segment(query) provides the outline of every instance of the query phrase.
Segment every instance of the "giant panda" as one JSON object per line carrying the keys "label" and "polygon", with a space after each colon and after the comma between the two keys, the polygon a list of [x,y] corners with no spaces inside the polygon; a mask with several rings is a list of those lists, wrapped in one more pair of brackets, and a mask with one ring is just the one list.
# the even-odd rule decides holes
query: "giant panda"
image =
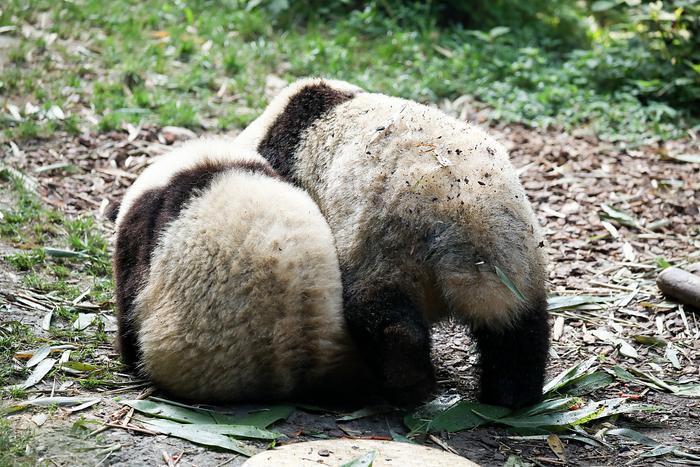
{"label": "giant panda", "polygon": [[124,361],[169,394],[186,399],[209,402],[281,399],[331,391],[342,392],[363,381],[364,370],[355,355],[342,312],[341,278],[332,233],[317,206],[305,192],[282,180],[258,153],[240,149],[228,138],[194,140],[163,156],[142,173],[126,193],[117,213],[114,261],[118,323],[118,346]]}
{"label": "giant panda", "polygon": [[328,220],[336,241],[344,287],[344,311],[351,335],[385,388],[427,396],[434,382],[430,353],[429,324],[452,316],[469,325],[480,352],[480,401],[516,408],[540,401],[549,345],[549,330],[545,288],[546,266],[542,235],[529,201],[503,146],[483,129],[455,119],[436,109],[407,100],[364,91],[350,83],[306,78],[285,88],[236,140],[240,145],[260,152],[283,177],[308,191]]}

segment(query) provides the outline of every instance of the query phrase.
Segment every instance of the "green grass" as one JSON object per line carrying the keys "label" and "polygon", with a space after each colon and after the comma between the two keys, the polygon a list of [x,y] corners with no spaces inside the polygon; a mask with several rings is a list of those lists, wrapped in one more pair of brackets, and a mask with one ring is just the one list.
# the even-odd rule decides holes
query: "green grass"
{"label": "green grass", "polygon": [[[8,189],[16,200],[14,208],[1,211],[4,222],[0,223],[0,237],[20,248],[32,247],[31,250],[5,256],[4,260],[18,271],[29,272],[24,278],[25,285],[44,291],[56,291],[66,295],[73,295],[72,288],[68,286],[62,281],[68,277],[71,270],[85,272],[97,279],[105,280],[112,276],[107,242],[92,218],[83,216],[73,218],[67,217],[55,210],[42,206],[36,195],[28,189],[20,176],[11,174],[6,170],[0,172],[0,189]],[[69,257],[51,257],[44,248],[49,246],[69,250]],[[48,281],[40,272],[46,273],[57,281]]]}
{"label": "green grass", "polygon": [[1,169],[0,174],[0,186],[9,188],[16,200],[14,209],[2,211],[3,220],[0,224],[0,237],[16,245],[21,245],[25,248],[41,244],[50,237],[59,233],[58,226],[64,217],[56,211],[50,210],[43,207],[37,197],[26,185],[22,178],[12,174],[6,169]]}
{"label": "green grass", "polygon": [[31,457],[27,455],[26,450],[34,436],[27,430],[19,430],[13,427],[9,421],[4,419],[0,419],[0,466],[5,467],[16,466],[14,467],[36,465]]}
{"label": "green grass", "polygon": [[22,324],[17,321],[8,321],[0,324],[0,387],[6,386],[28,375],[28,370],[25,368],[16,368],[13,362],[14,353],[20,350],[25,350],[37,341],[32,333],[29,326]]}
{"label": "green grass", "polygon": [[43,249],[35,249],[28,252],[17,253],[6,257],[6,261],[16,269],[20,271],[31,271],[38,265],[43,263],[45,259],[45,254]]}
{"label": "green grass", "polygon": [[[54,310],[55,322],[62,322],[64,327],[69,327],[78,316],[78,309],[71,303],[87,290],[87,295],[82,299],[103,307],[111,307],[113,290],[108,243],[91,217],[68,217],[50,208],[44,207],[35,195],[25,185],[19,175],[0,171],[0,190],[5,191],[17,201],[12,209],[2,211],[4,222],[0,224],[0,237],[20,248],[32,245],[32,249],[5,256],[0,259],[20,273],[23,287],[48,296],[62,304]],[[88,337],[81,331],[66,330],[54,327],[50,329],[52,337],[78,343],[93,342],[103,344],[110,341],[101,324],[94,327]],[[10,346],[11,337],[20,331],[14,328],[5,332],[4,348],[9,354],[4,356],[2,374],[9,375],[17,372],[9,369],[12,351],[16,350],[15,346]]]}
{"label": "green grass", "polygon": [[[113,337],[107,334],[102,320],[96,320],[87,330],[77,330],[72,327],[79,314],[88,312],[73,303],[78,299],[97,305],[102,309],[112,307],[113,286],[107,242],[93,219],[88,217],[69,217],[42,205],[35,194],[27,187],[22,176],[7,170],[0,172],[0,192],[4,192],[16,201],[11,209],[1,211],[5,222],[0,225],[10,227],[1,232],[3,240],[15,242],[17,247],[32,245],[32,249],[5,256],[0,259],[20,273],[23,288],[43,295],[57,305],[53,310],[53,320],[46,336],[33,336],[29,327],[16,321],[0,323],[0,388],[20,382],[27,377],[30,370],[14,359],[15,352],[47,345],[73,344],[77,348],[71,355],[71,362],[92,364],[95,369],[89,369],[77,375],[68,375],[57,367],[47,377],[68,378],[75,379],[83,388],[112,387],[121,383],[114,371],[123,369],[120,363],[103,359],[104,352],[111,352]],[[7,387],[0,390],[0,397],[7,399],[26,399],[27,394],[24,390]],[[11,458],[0,455],[0,462]]]}
{"label": "green grass", "polygon": [[[560,125],[569,128],[581,127],[610,140],[641,141],[651,136],[663,138],[680,137],[696,120],[690,117],[691,101],[685,108],[677,97],[685,82],[671,80],[668,89],[661,90],[657,83],[666,81],[659,58],[633,40],[619,39],[614,27],[551,36],[560,21],[586,23],[582,13],[548,14],[518,27],[517,17],[508,18],[509,6],[501,2],[486,11],[490,14],[484,30],[471,30],[460,25],[439,24],[429,5],[400,2],[368,2],[364,8],[352,8],[352,2],[336,2],[320,8],[322,19],[315,22],[312,6],[298,8],[305,20],[282,19],[281,11],[289,17],[296,11],[275,2],[205,1],[183,3],[117,0],[107,3],[97,0],[65,2],[10,0],[0,13],[0,26],[37,22],[38,15],[47,13],[51,21],[46,32],[58,34],[56,42],[22,40],[10,56],[17,66],[6,67],[0,76],[0,92],[14,101],[30,101],[44,109],[18,123],[10,120],[5,138],[45,137],[58,129],[75,132],[90,125],[79,114],[86,104],[93,106],[101,132],[120,128],[124,122],[226,129],[245,126],[264,106],[265,78],[272,73],[289,79],[310,74],[349,80],[369,89],[430,103],[471,93],[494,110],[494,117],[535,126]],[[64,109],[66,120],[50,120],[41,115],[54,104]],[[498,13],[511,28],[498,27]],[[51,54],[61,55],[63,66],[57,66]],[[226,90],[221,98],[216,93],[223,85]]]}

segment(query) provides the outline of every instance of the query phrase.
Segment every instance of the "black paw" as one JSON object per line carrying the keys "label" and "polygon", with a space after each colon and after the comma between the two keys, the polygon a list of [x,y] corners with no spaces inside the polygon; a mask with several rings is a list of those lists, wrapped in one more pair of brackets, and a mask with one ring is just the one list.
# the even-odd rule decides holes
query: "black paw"
{"label": "black paw", "polygon": [[429,397],[435,387],[435,380],[434,371],[430,357],[430,340],[428,330],[405,322],[395,324],[384,329],[380,364],[383,390],[388,399],[401,405],[405,405],[419,402]]}
{"label": "black paw", "polygon": [[399,407],[413,407],[418,405],[431,399],[436,387],[435,378],[426,378],[412,385],[398,388],[391,388],[385,387],[383,391],[386,399],[392,404]]}
{"label": "black paw", "polygon": [[541,401],[549,344],[549,331],[546,299],[542,299],[531,304],[523,311],[518,319],[505,329],[494,329],[482,328],[474,331],[481,354],[481,393],[480,400],[485,403],[512,408],[520,408],[535,404]]}

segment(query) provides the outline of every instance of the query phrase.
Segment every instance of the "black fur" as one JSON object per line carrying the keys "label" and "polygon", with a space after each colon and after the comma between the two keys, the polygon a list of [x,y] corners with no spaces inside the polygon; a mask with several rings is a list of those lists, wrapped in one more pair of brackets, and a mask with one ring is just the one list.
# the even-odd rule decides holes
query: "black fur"
{"label": "black fur", "polygon": [[284,178],[298,184],[294,176],[295,154],[303,133],[318,119],[334,107],[353,98],[353,94],[342,92],[323,83],[303,87],[298,93],[291,97],[283,111],[276,119],[260,142],[257,149],[260,154],[268,160],[276,171]]}
{"label": "black fur", "polygon": [[120,201],[110,201],[105,210],[105,217],[109,220],[113,222],[117,219],[119,211],[120,205]]}
{"label": "black fur", "polygon": [[210,185],[215,175],[228,170],[238,170],[261,173],[277,178],[275,172],[266,164],[252,161],[232,162],[206,161],[175,174],[165,186],[144,192],[133,204],[120,224],[117,234],[114,258],[114,273],[116,285],[116,300],[119,331],[118,336],[118,345],[123,361],[134,368],[140,360],[136,331],[134,327],[133,304],[139,292],[148,279],[152,252],[162,231],[166,228],[167,224],[177,217],[188,201],[197,196]]}
{"label": "black fur", "polygon": [[410,300],[407,295],[397,288],[385,288],[369,294],[352,293],[350,284],[354,283],[349,274],[344,273],[343,281],[344,299],[344,313],[350,334],[356,346],[363,356],[366,363],[379,381],[385,395],[388,399],[401,405],[420,402],[430,395],[435,385],[435,377],[430,355],[431,344],[429,327],[419,310]]}
{"label": "black fur", "polygon": [[511,327],[500,332],[484,329],[473,331],[481,356],[481,389],[480,400],[484,403],[514,408],[526,407],[541,401],[546,366],[548,354],[550,333],[546,298],[543,297],[529,307]]}

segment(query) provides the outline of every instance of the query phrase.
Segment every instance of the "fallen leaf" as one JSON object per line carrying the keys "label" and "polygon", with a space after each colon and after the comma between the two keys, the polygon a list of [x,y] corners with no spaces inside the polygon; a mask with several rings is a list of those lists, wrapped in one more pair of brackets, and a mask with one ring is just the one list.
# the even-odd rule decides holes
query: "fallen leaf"
{"label": "fallen leaf", "polygon": [[37,413],[31,417],[31,421],[40,427],[47,421],[48,417],[48,415],[44,413]]}
{"label": "fallen leaf", "polygon": [[565,449],[563,444],[560,438],[555,434],[550,434],[547,438],[547,442],[550,448],[555,455],[562,461],[566,463]]}
{"label": "fallen leaf", "polygon": [[700,163],[700,154],[666,154],[666,157],[678,161],[692,163]]}
{"label": "fallen leaf", "polygon": [[543,389],[543,394],[551,393],[568,384],[572,381],[586,373],[597,361],[597,357],[593,356],[588,359],[573,366],[560,373],[546,384]]}
{"label": "fallen leaf", "polygon": [[570,296],[550,296],[548,299],[548,310],[552,311],[569,309],[573,309],[583,305],[609,302],[615,299],[607,297],[596,297],[584,295],[572,295]]}
{"label": "fallen leaf", "polygon": [[182,424],[163,419],[144,419],[140,418],[136,419],[149,430],[194,442],[194,443],[226,449],[249,457],[254,454],[250,446],[227,436],[200,429],[194,424]]}
{"label": "fallen leaf", "polygon": [[376,456],[377,452],[376,450],[372,450],[346,463],[342,464],[342,467],[372,467],[373,462]]}
{"label": "fallen leaf", "polygon": [[51,350],[51,346],[44,346],[34,351],[32,356],[26,364],[27,368],[30,368],[36,365],[46,358],[50,354]]}
{"label": "fallen leaf", "polygon": [[142,413],[180,422],[190,423],[207,424],[217,423],[209,411],[195,410],[177,406],[172,404],[150,400],[125,400],[120,402],[129,406]]}
{"label": "fallen leaf", "polygon": [[26,380],[21,387],[26,389],[35,385],[41,381],[51,370],[54,366],[57,360],[49,358],[46,358],[36,365],[36,367]]}
{"label": "fallen leaf", "polygon": [[619,209],[610,206],[606,204],[602,204],[601,208],[603,212],[602,217],[614,220],[624,225],[632,227],[638,227],[638,222],[635,217],[628,213]]}
{"label": "fallen leaf", "polygon": [[73,328],[77,330],[83,330],[92,325],[96,318],[96,314],[92,313],[79,313],[79,316],[73,324]]}
{"label": "fallen leaf", "polygon": [[363,408],[342,416],[336,419],[336,421],[350,421],[359,419],[371,416],[383,414],[390,412],[393,410],[390,406],[375,406],[373,407]]}

